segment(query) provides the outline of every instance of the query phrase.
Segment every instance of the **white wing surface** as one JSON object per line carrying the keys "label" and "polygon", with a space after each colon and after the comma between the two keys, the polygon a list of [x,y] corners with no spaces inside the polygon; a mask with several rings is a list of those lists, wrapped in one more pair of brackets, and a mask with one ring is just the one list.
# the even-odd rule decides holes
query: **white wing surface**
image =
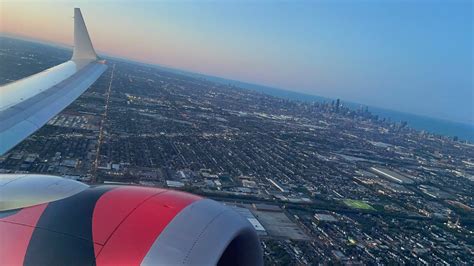
{"label": "white wing surface", "polygon": [[0,155],[5,153],[40,128],[75,100],[100,77],[107,67],[96,55],[79,8],[74,8],[74,50],[71,60],[31,76],[0,87]]}

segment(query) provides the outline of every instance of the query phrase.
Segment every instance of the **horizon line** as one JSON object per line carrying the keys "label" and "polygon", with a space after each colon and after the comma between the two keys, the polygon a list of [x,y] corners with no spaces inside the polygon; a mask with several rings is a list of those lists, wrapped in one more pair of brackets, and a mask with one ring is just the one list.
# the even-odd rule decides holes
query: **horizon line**
{"label": "horizon line", "polygon": [[[330,98],[330,97],[313,94],[306,92],[298,91],[277,87],[270,85],[256,83],[247,81],[243,81],[231,78],[217,76],[212,74],[208,74],[185,69],[181,69],[173,66],[164,65],[152,62],[141,61],[141,60],[119,55],[111,54],[102,50],[96,50],[101,54],[107,57],[114,59],[136,63],[149,65],[149,66],[165,68],[171,71],[187,72],[189,74],[199,75],[210,78],[216,78],[233,82],[243,83],[249,85],[265,87],[270,89],[299,94],[302,96],[308,96],[324,98],[329,100],[334,99],[340,99],[339,97]],[[53,41],[44,39],[27,36],[22,34],[0,31],[0,36],[3,36],[19,40],[32,42],[40,44],[69,50],[73,50],[73,45]],[[454,120],[422,114],[418,114],[414,113],[391,109],[385,107],[365,104],[341,99],[344,102],[357,105],[375,108],[377,108],[388,111],[397,112],[403,114],[414,115],[416,116],[439,120],[447,122],[463,124],[474,127],[474,119],[471,121],[462,121]],[[259,92],[264,94],[280,98],[295,100],[290,98],[272,95],[264,92]],[[255,89],[247,88],[242,88],[245,89],[256,91]],[[217,81],[208,80],[210,81],[220,83]],[[186,72],[181,74],[186,75]]]}

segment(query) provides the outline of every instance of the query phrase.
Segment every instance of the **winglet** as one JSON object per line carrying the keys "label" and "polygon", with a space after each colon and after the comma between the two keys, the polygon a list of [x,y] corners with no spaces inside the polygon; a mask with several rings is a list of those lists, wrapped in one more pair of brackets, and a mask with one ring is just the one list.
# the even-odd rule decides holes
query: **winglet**
{"label": "winglet", "polygon": [[73,53],[72,60],[97,60],[97,55],[94,49],[81,13],[80,8],[74,8],[74,48]]}

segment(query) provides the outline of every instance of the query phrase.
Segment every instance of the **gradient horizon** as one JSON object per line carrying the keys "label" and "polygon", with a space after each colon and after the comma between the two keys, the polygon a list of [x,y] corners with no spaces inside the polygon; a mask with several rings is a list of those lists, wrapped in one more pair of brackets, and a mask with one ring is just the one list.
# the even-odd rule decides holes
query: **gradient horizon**
{"label": "gradient horizon", "polygon": [[473,4],[469,1],[418,1],[414,2],[394,1],[311,1],[291,3],[262,1],[258,2],[231,1],[217,2],[92,1],[38,1],[0,1],[0,32],[14,34],[56,43],[72,44],[72,24],[73,6],[81,8],[96,50],[111,55],[216,76],[332,98],[337,98],[374,106],[465,123],[474,124],[473,51]]}

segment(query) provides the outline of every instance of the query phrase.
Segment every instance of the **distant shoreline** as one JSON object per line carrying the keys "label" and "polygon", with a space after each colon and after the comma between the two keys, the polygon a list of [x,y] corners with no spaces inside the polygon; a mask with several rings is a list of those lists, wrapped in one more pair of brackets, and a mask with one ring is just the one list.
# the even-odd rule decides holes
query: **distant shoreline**
{"label": "distant shoreline", "polygon": [[[461,140],[474,143],[474,125],[460,122],[452,121],[431,117],[387,109],[372,106],[364,104],[349,102],[341,100],[343,104],[352,109],[356,109],[360,107],[368,107],[369,112],[394,122],[399,122],[406,121],[411,128],[449,137],[457,137]],[[161,66],[138,62],[138,63],[156,67],[181,74],[196,77],[203,78],[216,83],[233,85],[237,87],[251,90],[277,97],[292,100],[296,100],[306,102],[330,102],[337,99],[319,96],[303,93],[291,91],[238,81],[196,73]]]}
{"label": "distant shoreline", "polygon": [[[342,101],[343,104],[352,109],[356,109],[360,107],[368,107],[369,112],[394,122],[399,122],[406,121],[411,128],[449,137],[457,137],[461,140],[474,143],[474,125],[425,116],[376,107],[368,105],[350,102]],[[270,87],[232,80],[200,74],[177,70],[174,70],[180,73],[203,78],[217,83],[234,85],[238,87],[255,91],[281,98],[306,102],[330,102],[337,99],[334,99],[308,94]],[[173,71],[169,68],[155,65],[157,67],[164,68]]]}

